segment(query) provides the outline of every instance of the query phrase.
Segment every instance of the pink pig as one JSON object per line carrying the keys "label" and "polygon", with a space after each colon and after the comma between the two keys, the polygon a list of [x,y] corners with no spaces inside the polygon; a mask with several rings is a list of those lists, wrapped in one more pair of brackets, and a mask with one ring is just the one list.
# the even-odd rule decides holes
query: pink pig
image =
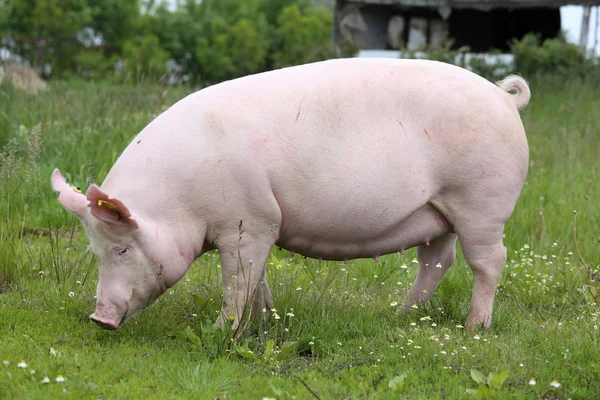
{"label": "pink pig", "polygon": [[502,241],[504,225],[512,213],[526,177],[528,166],[528,145],[519,113],[528,103],[531,94],[525,80],[513,75],[495,85],[464,69],[438,62],[420,60],[340,59],[271,71],[214,85],[186,97],[155,119],[131,142],[109,172],[102,186],[91,185],[85,196],[66,183],[57,169],[52,176],[52,185],[64,207],[81,219],[99,264],[96,311],[90,317],[103,328],[115,329],[128,317],[147,306],[182,278],[193,261],[205,252],[218,248],[222,262],[223,305],[219,324],[231,319],[237,327],[248,303],[254,310],[274,307],[265,278],[265,263],[274,244],[312,258],[339,260],[380,256],[418,246],[419,272],[401,310],[428,299],[454,261],[457,236],[475,279],[467,328],[490,326],[494,296],[506,256]]}

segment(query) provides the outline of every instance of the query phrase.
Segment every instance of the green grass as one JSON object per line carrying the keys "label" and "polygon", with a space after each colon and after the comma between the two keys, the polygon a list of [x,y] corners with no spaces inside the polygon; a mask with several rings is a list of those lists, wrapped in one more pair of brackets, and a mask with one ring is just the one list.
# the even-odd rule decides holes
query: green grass
{"label": "green grass", "polygon": [[[58,165],[71,183],[84,187],[92,180],[100,183],[119,153],[144,125],[190,89],[55,83],[49,93],[30,97],[7,87],[0,87],[0,145],[15,137],[14,151],[5,148],[0,185],[0,359],[10,365],[0,365],[0,398],[143,398],[312,399],[311,390],[322,399],[361,398],[471,398],[465,390],[477,387],[470,370],[498,374],[508,370],[507,380],[492,394],[497,398],[556,398],[591,399],[600,397],[600,322],[598,300],[600,293],[600,195],[598,151],[600,147],[600,91],[584,83],[559,84],[549,79],[532,83],[533,100],[522,115],[531,148],[531,166],[526,186],[505,233],[509,259],[496,297],[493,326],[488,332],[466,332],[461,328],[469,309],[472,275],[461,255],[430,301],[407,316],[398,316],[392,302],[400,301],[416,276],[415,250],[374,260],[323,263],[275,250],[269,260],[268,275],[280,319],[276,320],[270,311],[266,321],[257,321],[233,343],[230,332],[215,331],[212,326],[220,306],[220,274],[218,253],[209,253],[197,260],[183,280],[145,311],[116,331],[103,331],[87,319],[93,310],[97,267],[79,223],[58,204],[49,184],[50,171]],[[574,209],[577,213],[577,243],[587,266],[580,259],[573,240]],[[562,385],[558,389],[549,385],[554,378]],[[60,384],[53,380],[60,374],[66,379]],[[25,359],[28,368],[17,367]],[[41,130],[30,130],[41,122]],[[538,385],[527,384],[534,377]],[[50,383],[40,383],[48,375]]]}

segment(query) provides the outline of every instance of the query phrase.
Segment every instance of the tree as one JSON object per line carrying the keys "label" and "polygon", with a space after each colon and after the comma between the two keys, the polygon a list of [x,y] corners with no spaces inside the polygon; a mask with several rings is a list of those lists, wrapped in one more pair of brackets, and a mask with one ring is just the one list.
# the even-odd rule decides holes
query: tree
{"label": "tree", "polygon": [[274,55],[274,63],[276,67],[281,67],[323,60],[333,55],[331,44],[331,32],[333,20],[331,13],[323,7],[319,7],[313,10],[309,9],[301,10],[296,4],[283,9],[277,20],[277,27],[275,31],[275,36],[277,43],[277,49]]}
{"label": "tree", "polygon": [[[86,0],[6,0],[7,13],[5,23],[10,24],[3,29],[6,35],[5,44],[9,50],[25,59],[39,71],[46,75],[51,71],[62,71],[73,67],[73,57],[82,46],[75,36],[91,21],[91,13]],[[44,68],[46,65],[50,66],[51,70]]]}
{"label": "tree", "polygon": [[169,58],[168,52],[161,48],[158,37],[150,34],[142,36],[137,36],[125,42],[123,46],[123,52],[124,70],[131,79],[136,82],[143,78],[157,79],[163,75],[166,71],[166,63]]}

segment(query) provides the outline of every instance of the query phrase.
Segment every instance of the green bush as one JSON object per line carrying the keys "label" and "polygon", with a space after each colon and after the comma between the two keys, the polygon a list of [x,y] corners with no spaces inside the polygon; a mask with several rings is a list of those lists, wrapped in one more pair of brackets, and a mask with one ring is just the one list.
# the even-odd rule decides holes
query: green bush
{"label": "green bush", "polygon": [[277,20],[277,27],[275,31],[275,36],[277,44],[277,49],[273,57],[275,67],[281,67],[300,64],[317,61],[333,57],[333,50],[331,42],[331,35],[333,19],[331,13],[321,6],[313,10],[308,9],[304,12],[296,5],[292,5],[283,9]]}
{"label": "green bush", "polygon": [[520,40],[514,40],[511,44],[511,51],[514,55],[515,69],[518,73],[531,78],[540,75],[554,75],[577,78],[589,78],[594,76],[598,77],[600,72],[596,61],[586,57],[585,53],[577,46],[566,41],[563,34],[553,39],[548,39],[542,42],[539,36],[531,33],[526,35]]}
{"label": "green bush", "polygon": [[145,35],[136,37],[125,42],[123,48],[124,72],[132,79],[137,82],[143,77],[156,79],[163,75],[166,71],[166,63],[170,55],[160,46],[159,39],[153,35]]}

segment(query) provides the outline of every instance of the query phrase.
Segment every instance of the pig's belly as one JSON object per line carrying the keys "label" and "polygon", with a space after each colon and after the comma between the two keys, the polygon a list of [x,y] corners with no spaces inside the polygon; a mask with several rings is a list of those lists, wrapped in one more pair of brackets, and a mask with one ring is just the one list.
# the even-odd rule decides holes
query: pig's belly
{"label": "pig's belly", "polygon": [[429,204],[425,204],[413,212],[407,215],[361,215],[356,218],[332,218],[331,214],[291,215],[283,214],[283,223],[281,227],[279,240],[276,244],[281,247],[308,257],[326,260],[344,260],[358,258],[369,258],[405,250],[423,244],[427,244],[434,239],[452,231],[452,228],[444,216]]}

